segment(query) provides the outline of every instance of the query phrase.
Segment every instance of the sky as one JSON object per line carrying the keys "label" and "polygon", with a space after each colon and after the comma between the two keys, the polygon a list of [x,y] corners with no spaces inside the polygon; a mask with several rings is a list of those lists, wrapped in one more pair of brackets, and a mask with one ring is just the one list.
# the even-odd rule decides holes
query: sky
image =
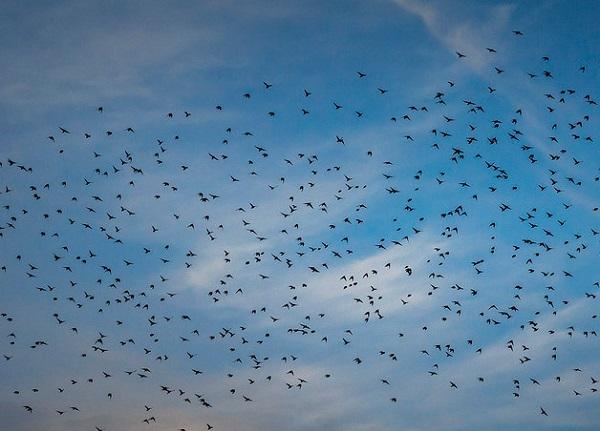
{"label": "sky", "polygon": [[376,1],[235,2],[4,2],[0,12],[0,356],[0,423],[9,430],[294,430],[596,430],[600,421],[599,305],[600,159],[596,99],[600,76],[599,3],[588,1]]}

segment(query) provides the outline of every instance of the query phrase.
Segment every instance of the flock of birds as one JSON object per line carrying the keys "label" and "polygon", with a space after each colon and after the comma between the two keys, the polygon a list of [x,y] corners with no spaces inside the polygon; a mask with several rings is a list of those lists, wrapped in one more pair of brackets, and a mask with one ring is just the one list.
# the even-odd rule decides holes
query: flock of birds
{"label": "flock of birds", "polygon": [[[568,354],[571,343],[584,341],[585,352],[598,355],[597,314],[575,313],[581,324],[555,327],[553,319],[577,303],[597,305],[600,282],[592,278],[598,267],[598,158],[583,158],[580,154],[599,155],[592,126],[597,100],[553,72],[554,59],[539,55],[538,70],[518,73],[493,65],[496,48],[486,49],[493,67],[483,74],[489,85],[472,98],[461,93],[466,86],[458,80],[446,82],[431,97],[381,119],[395,130],[385,151],[378,143],[353,137],[343,126],[323,143],[302,151],[278,137],[279,145],[266,145],[260,126],[271,127],[282,116],[296,116],[308,125],[317,109],[358,127],[370,113],[339,100],[324,100],[315,90],[300,88],[291,108],[274,109],[270,96],[282,83],[264,81],[259,89],[239,95],[239,107],[265,113],[253,129],[239,129],[232,119],[219,142],[206,142],[194,132],[194,111],[166,112],[158,127],[175,131],[170,137],[156,136],[153,144],[135,142],[139,127],[119,124],[106,131],[60,124],[46,136],[48,156],[43,162],[3,157],[0,163],[2,219],[1,226],[0,375],[21,375],[22,384],[2,387],[3,399],[19,408],[20,424],[41,415],[47,423],[76,415],[94,416],[96,431],[112,430],[97,410],[110,415],[124,385],[141,385],[131,401],[139,406],[129,413],[142,429],[163,429],[160,401],[191,410],[199,420],[173,430],[219,429],[219,419],[201,420],[226,401],[229,409],[262,408],[266,402],[257,388],[271,385],[276,393],[314,387],[325,393],[344,363],[378,384],[366,397],[388,400],[391,409],[413,388],[405,387],[382,360],[401,368],[412,357],[423,369],[415,378],[425,387],[441,380],[448,391],[460,391],[471,383],[454,376],[451,365],[458,359],[483,358],[489,346],[501,340],[515,371],[509,381],[512,399],[537,396],[531,416],[550,421],[555,412],[543,402],[548,393],[569,393],[578,400],[598,396],[600,376]],[[541,90],[515,109],[504,109],[496,99],[511,96],[510,80],[534,81]],[[384,98],[395,98],[393,91],[370,81],[369,70],[353,72],[357,88]],[[44,365],[49,377],[32,382],[19,371],[50,356],[53,350],[63,361]],[[316,351],[337,358],[322,375],[303,375]],[[535,369],[557,363],[566,372],[548,379],[538,377]],[[213,113],[227,123],[229,106],[216,104]],[[483,370],[477,370],[476,385],[494,385]],[[584,80],[587,66],[575,65],[570,73]],[[446,329],[469,319],[468,328],[457,334]],[[109,106],[97,108],[98,123],[109,114]],[[570,374],[580,376],[579,385],[564,386]],[[166,381],[171,372],[184,374],[184,380]],[[519,331],[527,342],[518,342],[507,328]],[[89,392],[102,401],[86,402],[82,394]],[[78,166],[60,161],[75,153]],[[469,53],[456,52],[457,62],[468,61]],[[534,108],[543,114],[536,125],[531,119]],[[27,297],[27,307],[9,307]],[[82,364],[90,362],[98,369],[90,373]],[[544,392],[525,392],[534,386],[544,386]],[[381,327],[400,329],[382,336]],[[514,30],[513,37],[523,40],[523,33]]]}

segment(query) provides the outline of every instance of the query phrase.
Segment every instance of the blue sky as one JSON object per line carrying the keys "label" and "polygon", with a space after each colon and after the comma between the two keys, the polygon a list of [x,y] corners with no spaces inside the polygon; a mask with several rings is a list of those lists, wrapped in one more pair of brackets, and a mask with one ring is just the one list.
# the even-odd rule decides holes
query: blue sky
{"label": "blue sky", "polygon": [[596,27],[600,6],[594,2],[423,2],[402,0],[363,2],[110,2],[4,3],[0,18],[1,215],[0,270],[0,416],[7,429],[196,430],[306,430],[463,430],[468,429],[595,430],[600,422],[598,345],[599,163],[596,114],[599,44]]}

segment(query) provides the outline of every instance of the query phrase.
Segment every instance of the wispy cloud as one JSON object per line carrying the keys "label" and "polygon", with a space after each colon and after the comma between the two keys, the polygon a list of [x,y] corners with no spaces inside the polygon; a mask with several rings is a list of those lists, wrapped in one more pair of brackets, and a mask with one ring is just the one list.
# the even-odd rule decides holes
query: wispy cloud
{"label": "wispy cloud", "polygon": [[419,17],[422,21],[431,35],[454,55],[458,51],[467,56],[464,61],[476,71],[481,72],[491,64],[491,58],[487,52],[486,47],[495,48],[502,40],[497,38],[497,34],[505,32],[515,6],[508,4],[498,5],[484,8],[476,5],[469,8],[462,4],[446,2],[424,2],[413,0],[394,0],[397,4],[405,10]]}

